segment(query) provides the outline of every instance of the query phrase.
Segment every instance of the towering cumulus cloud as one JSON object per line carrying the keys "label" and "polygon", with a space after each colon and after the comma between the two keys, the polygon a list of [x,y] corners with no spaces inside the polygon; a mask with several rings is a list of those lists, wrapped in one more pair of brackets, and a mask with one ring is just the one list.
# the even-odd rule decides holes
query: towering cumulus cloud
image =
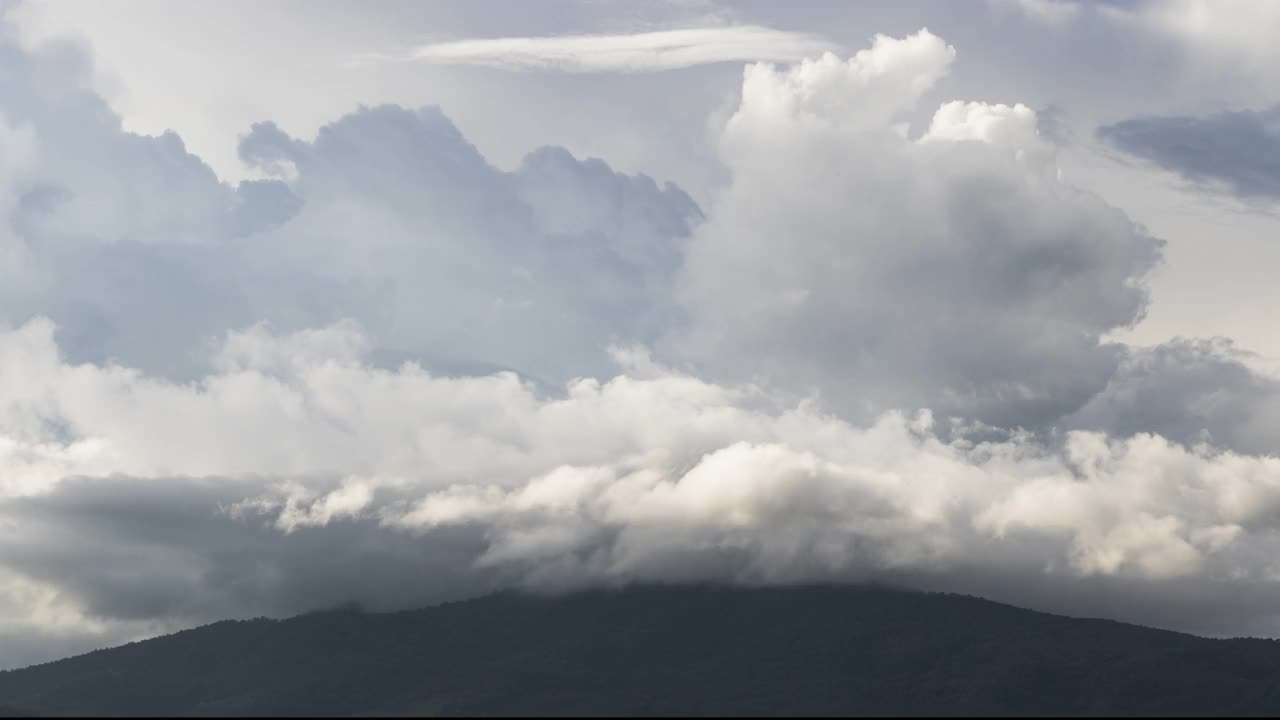
{"label": "towering cumulus cloud", "polygon": [[1038,138],[1034,113],[1026,107],[953,102],[940,106],[925,133],[913,139],[894,126],[947,71],[956,53],[936,36],[924,31],[900,41],[884,37],[847,61],[829,55],[785,69],[760,64],[746,70],[741,106],[729,122],[720,147],[734,178],[691,245],[682,288],[694,320],[682,348],[732,378],[760,375],[803,392],[815,390],[845,412],[869,417],[893,407],[924,407],[998,424],[1039,424],[1079,407],[1106,383],[1119,362],[1119,348],[1099,343],[1103,333],[1139,320],[1147,297],[1140,278],[1158,261],[1160,244],[1106,203],[1057,180],[1052,148]]}
{"label": "towering cumulus cloud", "polygon": [[732,180],[704,213],[681,190],[549,147],[533,151],[513,172],[495,169],[437,109],[359,108],[306,140],[265,121],[246,130],[240,155],[267,180],[223,184],[173,136],[133,136],[84,84],[85,59],[65,47],[29,52],[0,37],[0,322],[0,665],[10,666],[223,617],[286,614],[351,601],[384,610],[514,586],[554,589],[645,580],[769,583],[867,580],[972,592],[1040,607],[1212,632],[1279,634],[1280,384],[1249,369],[1233,346],[1208,339],[1137,349],[1105,342],[1106,333],[1139,320],[1147,301],[1142,278],[1160,260],[1160,243],[1101,200],[1065,184],[1027,106],[947,101],[922,129],[907,122],[957,58],[946,42],[924,30],[903,39],[880,37],[847,60],[830,54],[787,67],[751,64],[717,147]]}

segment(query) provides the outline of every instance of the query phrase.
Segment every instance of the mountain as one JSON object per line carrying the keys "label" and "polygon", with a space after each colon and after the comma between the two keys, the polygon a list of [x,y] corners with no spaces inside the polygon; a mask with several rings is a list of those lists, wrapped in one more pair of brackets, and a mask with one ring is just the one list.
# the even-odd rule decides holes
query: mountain
{"label": "mountain", "polygon": [[1280,642],[1254,639],[1215,640],[1112,622],[1052,616],[964,596],[843,587],[740,589],[713,587],[645,587],[547,597],[505,593],[408,612],[373,614],[347,609],[277,620],[228,621],[0,675],[0,706],[39,714],[238,715],[748,714],[767,715],[896,714],[1280,714]]}

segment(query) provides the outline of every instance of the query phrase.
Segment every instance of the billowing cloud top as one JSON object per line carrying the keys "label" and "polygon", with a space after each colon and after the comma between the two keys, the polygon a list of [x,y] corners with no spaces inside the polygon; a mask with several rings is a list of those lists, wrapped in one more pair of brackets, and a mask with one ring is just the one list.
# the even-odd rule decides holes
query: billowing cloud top
{"label": "billowing cloud top", "polygon": [[681,290],[692,318],[681,348],[738,380],[762,374],[801,393],[817,389],[843,412],[870,416],[895,407],[928,407],[1003,425],[1039,424],[1073,411],[1104,385],[1119,363],[1119,349],[1099,343],[1103,333],[1139,320],[1147,297],[1140,279],[1158,261],[1160,244],[1104,202],[1057,180],[1051,147],[1038,137],[1035,116],[1027,107],[950,102],[940,106],[924,134],[913,140],[894,130],[896,121],[948,71],[955,51],[934,35],[923,31],[901,40],[882,37],[846,62],[829,55],[782,70],[761,64],[747,68],[741,107],[727,124],[721,148],[734,179],[693,239],[683,270]]}
{"label": "billowing cloud top", "polygon": [[946,100],[922,128],[909,122],[958,61],[956,50],[926,29],[902,38],[880,36],[847,59],[829,52],[791,65],[751,64],[715,145],[730,180],[704,209],[678,188],[549,146],[534,150],[512,171],[496,169],[437,108],[361,107],[303,140],[266,121],[246,130],[240,154],[265,180],[222,183],[175,135],[133,135],[85,84],[86,59],[63,46],[31,51],[0,35],[0,322],[0,664],[13,665],[220,617],[289,613],[352,600],[384,610],[511,586],[564,587],[654,579],[760,583],[874,580],[973,592],[1059,611],[1099,614],[1207,632],[1277,633],[1280,387],[1224,342],[1188,340],[1145,349],[1104,339],[1141,319],[1163,244],[1104,200],[1065,183],[1027,105]]}

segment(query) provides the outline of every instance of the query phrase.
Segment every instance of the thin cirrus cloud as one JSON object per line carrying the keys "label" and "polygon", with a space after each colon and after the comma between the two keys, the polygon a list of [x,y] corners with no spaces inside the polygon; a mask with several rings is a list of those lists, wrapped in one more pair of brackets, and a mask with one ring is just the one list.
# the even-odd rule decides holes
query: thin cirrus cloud
{"label": "thin cirrus cloud", "polygon": [[353,65],[383,62],[412,61],[448,65],[472,65],[511,71],[554,71],[584,73],[637,73],[666,71],[716,63],[755,60],[789,62],[836,49],[836,45],[817,35],[748,25],[717,27],[689,28],[626,34],[591,34],[533,37],[513,37],[455,40],[418,46],[401,55],[367,54],[350,59]]}

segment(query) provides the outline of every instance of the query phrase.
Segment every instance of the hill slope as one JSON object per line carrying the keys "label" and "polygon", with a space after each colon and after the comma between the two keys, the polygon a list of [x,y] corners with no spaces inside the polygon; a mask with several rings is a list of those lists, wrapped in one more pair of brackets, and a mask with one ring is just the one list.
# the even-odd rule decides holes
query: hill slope
{"label": "hill slope", "polygon": [[226,622],[0,675],[0,705],[51,714],[548,714],[552,713],[753,714],[962,713],[1280,714],[1280,641],[1213,640],[1105,621],[1068,619],[965,597],[859,588],[784,589],[648,588],[584,593],[554,598],[502,595],[390,615],[337,610],[289,619]]}

